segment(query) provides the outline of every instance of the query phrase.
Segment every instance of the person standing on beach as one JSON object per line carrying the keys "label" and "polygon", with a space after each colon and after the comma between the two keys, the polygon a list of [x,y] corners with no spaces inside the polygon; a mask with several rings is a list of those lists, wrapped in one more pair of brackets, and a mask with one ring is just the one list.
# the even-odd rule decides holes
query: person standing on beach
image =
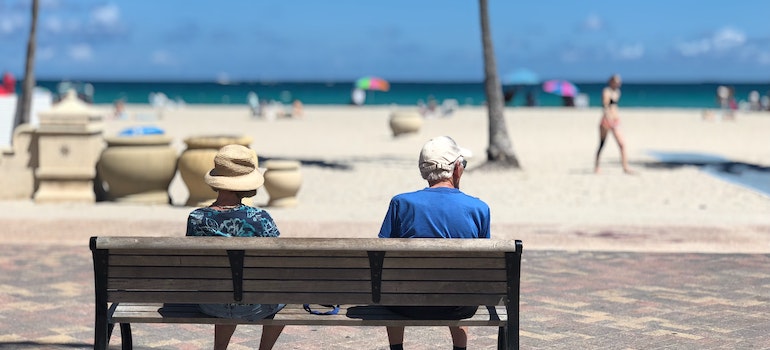
{"label": "person standing on beach", "polygon": [[602,96],[603,114],[599,126],[600,136],[600,140],[597,152],[596,152],[594,173],[600,173],[600,155],[605,143],[607,136],[611,131],[619,147],[621,158],[621,162],[623,169],[626,174],[633,174],[633,171],[629,168],[626,154],[624,137],[619,129],[620,120],[618,114],[618,104],[621,94],[620,90],[621,82],[621,77],[616,74],[611,76],[606,87],[602,90]]}
{"label": "person standing on beach", "polygon": [[[242,199],[256,195],[256,191],[264,182],[264,178],[257,168],[257,157],[254,151],[242,145],[227,145],[220,149],[214,160],[214,167],[204,178],[205,182],[217,192],[217,198],[210,206],[197,209],[190,213],[187,222],[186,236],[264,237],[278,237],[280,233],[275,223],[269,213],[261,209],[241,204]],[[286,305],[280,304],[202,304],[198,306],[203,313],[222,318],[254,320],[271,318]],[[215,333],[214,350],[226,350],[237,325],[215,324]],[[259,350],[272,350],[284,327],[264,325]]]}
{"label": "person standing on beach", "polygon": [[[418,163],[421,175],[428,183],[428,187],[418,191],[399,194],[392,198],[378,236],[382,238],[458,238],[463,239],[490,238],[490,210],[487,204],[477,198],[465,194],[459,190],[461,178],[471,152],[461,147],[451,138],[446,135],[428,140],[421,150]],[[389,309],[406,317],[417,319],[462,319],[472,317],[479,306],[448,306],[444,307],[416,306],[390,306]],[[467,327],[450,326],[449,328],[455,350],[467,349]],[[391,350],[403,350],[404,327],[386,327]]]}

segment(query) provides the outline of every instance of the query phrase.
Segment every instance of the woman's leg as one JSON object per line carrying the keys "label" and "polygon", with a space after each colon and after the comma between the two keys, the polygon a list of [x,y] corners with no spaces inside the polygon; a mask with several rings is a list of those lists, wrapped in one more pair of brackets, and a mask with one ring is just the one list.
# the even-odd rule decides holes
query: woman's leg
{"label": "woman's leg", "polygon": [[260,343],[259,350],[271,350],[285,327],[282,325],[278,326],[272,325],[265,325],[262,329],[262,334]]}
{"label": "woman's leg", "polygon": [[214,350],[226,350],[229,344],[229,342],[235,330],[237,325],[225,325],[215,324],[215,331]]}
{"label": "woman's leg", "polygon": [[595,173],[599,173],[600,168],[599,165],[599,161],[600,155],[605,143],[608,132],[608,129],[601,125],[599,126],[600,136],[600,140],[598,149],[596,153],[595,162],[595,170],[594,168]]}
{"label": "woman's leg", "polygon": [[450,326],[449,328],[451,335],[454,347],[459,348],[467,348],[467,327]]}
{"label": "woman's leg", "polygon": [[628,174],[632,174],[633,172],[629,167],[626,152],[625,145],[625,141],[621,131],[617,129],[613,129],[612,131],[620,151],[622,168],[623,168],[624,172]]}

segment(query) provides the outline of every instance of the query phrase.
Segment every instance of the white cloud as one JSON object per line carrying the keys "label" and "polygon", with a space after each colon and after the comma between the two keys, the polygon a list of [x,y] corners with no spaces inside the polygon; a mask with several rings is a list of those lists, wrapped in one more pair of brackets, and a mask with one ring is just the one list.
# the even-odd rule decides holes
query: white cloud
{"label": "white cloud", "polygon": [[95,8],[91,13],[91,19],[96,23],[104,26],[109,27],[117,26],[120,21],[120,11],[117,5],[113,4],[108,4]]}
{"label": "white cloud", "polygon": [[695,41],[687,42],[679,44],[677,48],[682,55],[688,57],[698,56],[702,54],[708,53],[712,48],[711,43],[708,39],[702,39]]}
{"label": "white cloud", "polygon": [[602,29],[603,29],[604,25],[603,21],[598,15],[594,14],[589,14],[589,16],[585,18],[582,24],[582,28],[586,30],[593,31],[598,31]]}
{"label": "white cloud", "polygon": [[745,33],[739,30],[729,27],[725,27],[716,31],[710,36],[686,42],[681,43],[676,47],[680,54],[686,57],[692,57],[715,53],[722,53],[726,51],[736,49],[744,46],[747,42],[747,38]]}
{"label": "white cloud", "polygon": [[715,33],[711,40],[712,40],[713,45],[716,50],[725,50],[740,46],[746,43],[746,35],[742,32],[732,28],[727,27],[721,29]]}
{"label": "white cloud", "polygon": [[69,57],[77,61],[90,61],[93,57],[93,51],[90,45],[86,44],[78,44],[70,46],[69,51]]}
{"label": "white cloud", "polygon": [[639,43],[631,45],[624,45],[618,48],[615,54],[616,57],[625,60],[635,60],[639,59],[643,57],[645,52],[645,48],[642,44]]}
{"label": "white cloud", "polygon": [[24,17],[19,14],[11,14],[10,16],[4,17],[0,17],[0,35],[5,34],[12,34],[17,31],[22,30],[25,24]]}

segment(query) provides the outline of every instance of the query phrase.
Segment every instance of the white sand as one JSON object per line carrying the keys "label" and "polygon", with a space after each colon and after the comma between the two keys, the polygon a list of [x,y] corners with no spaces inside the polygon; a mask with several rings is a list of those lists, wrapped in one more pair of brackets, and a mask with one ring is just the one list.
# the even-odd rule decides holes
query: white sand
{"label": "white sand", "polygon": [[[770,196],[710,176],[693,166],[663,168],[648,152],[695,152],[715,155],[735,161],[770,167],[770,114],[739,114],[736,121],[703,121],[699,110],[621,109],[622,129],[626,137],[629,158],[637,176],[624,175],[619,165],[619,152],[614,140],[609,140],[602,157],[602,173],[593,175],[593,158],[598,142],[599,109],[580,110],[553,108],[510,108],[505,110],[510,136],[523,169],[516,171],[484,172],[472,170],[484,161],[488,135],[486,109],[479,107],[463,107],[450,118],[427,119],[418,134],[392,138],[388,124],[391,107],[306,106],[303,119],[251,120],[247,107],[189,106],[183,109],[165,111],[159,121],[107,121],[104,135],[113,135],[126,126],[154,124],[166,130],[181,153],[185,137],[210,134],[251,135],[254,139],[252,146],[262,157],[324,162],[343,166],[347,169],[305,165],[298,207],[285,209],[268,208],[285,236],[323,236],[374,237],[392,195],[426,186],[418,174],[416,160],[421,145],[432,136],[449,135],[476,154],[462,180],[462,190],[487,202],[492,209],[493,237],[523,239],[528,249],[567,249],[736,252],[770,252]],[[7,243],[32,239],[22,223],[32,221],[55,230],[63,226],[52,224],[64,217],[74,224],[65,236],[80,244],[86,236],[113,232],[162,235],[183,233],[186,215],[192,208],[182,207],[187,197],[186,187],[177,175],[169,189],[175,206],[144,206],[101,203],[94,205],[37,205],[26,201],[0,202],[0,219],[8,228],[2,235]],[[154,112],[146,106],[132,105],[127,107],[130,114],[148,116]],[[268,202],[264,189],[254,199],[260,207]],[[95,222],[113,231],[93,229]],[[761,175],[770,181],[767,170]],[[78,232],[85,227],[91,232]],[[56,233],[39,234],[48,237]]]}

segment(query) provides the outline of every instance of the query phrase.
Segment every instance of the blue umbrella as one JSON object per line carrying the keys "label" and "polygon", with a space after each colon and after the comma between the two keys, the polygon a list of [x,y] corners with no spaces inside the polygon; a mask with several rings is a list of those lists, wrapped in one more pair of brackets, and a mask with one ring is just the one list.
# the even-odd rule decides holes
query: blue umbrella
{"label": "blue umbrella", "polygon": [[540,79],[536,72],[526,69],[522,68],[513,71],[503,76],[502,81],[502,85],[536,85],[540,83]]}

